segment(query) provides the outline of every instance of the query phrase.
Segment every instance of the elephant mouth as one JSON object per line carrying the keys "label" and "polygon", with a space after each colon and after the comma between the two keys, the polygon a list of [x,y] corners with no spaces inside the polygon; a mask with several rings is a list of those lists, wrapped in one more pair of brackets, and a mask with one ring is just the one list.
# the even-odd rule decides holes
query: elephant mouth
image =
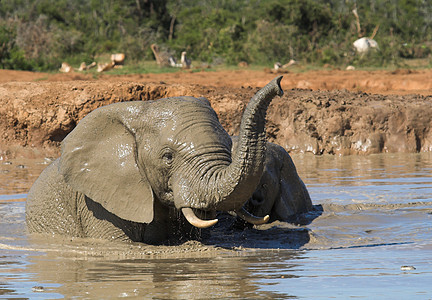
{"label": "elephant mouth", "polygon": [[[206,228],[210,227],[214,225],[218,222],[218,219],[204,220],[198,217],[195,213],[193,209],[188,207],[186,207],[181,209],[182,212],[187,221],[192,225],[198,228]],[[255,216],[250,213],[243,207],[242,207],[234,212],[245,221],[254,225],[259,225],[267,223],[270,219],[269,214],[263,217],[259,217]]]}

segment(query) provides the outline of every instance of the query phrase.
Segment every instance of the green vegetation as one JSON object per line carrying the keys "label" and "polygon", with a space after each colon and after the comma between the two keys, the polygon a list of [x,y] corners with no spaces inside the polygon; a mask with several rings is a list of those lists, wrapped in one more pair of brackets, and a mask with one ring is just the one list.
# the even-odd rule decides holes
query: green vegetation
{"label": "green vegetation", "polygon": [[[242,60],[250,64],[271,65],[277,61],[285,63],[292,59],[306,63],[318,65],[328,64],[341,66],[351,64],[362,67],[397,65],[404,59],[430,58],[432,51],[432,1],[424,0],[201,0],[112,0],[105,1],[86,0],[1,0],[0,5],[0,68],[44,71],[58,69],[63,60],[77,67],[83,61],[88,64],[109,53],[122,52],[126,54],[127,64],[136,64],[155,59],[149,45],[155,43],[179,57],[183,50],[194,60],[215,64],[235,65]],[[376,26],[380,26],[375,38],[381,49],[362,57],[354,53],[352,44],[359,36],[356,19],[352,11],[356,4],[361,26],[360,36],[371,36]]]}

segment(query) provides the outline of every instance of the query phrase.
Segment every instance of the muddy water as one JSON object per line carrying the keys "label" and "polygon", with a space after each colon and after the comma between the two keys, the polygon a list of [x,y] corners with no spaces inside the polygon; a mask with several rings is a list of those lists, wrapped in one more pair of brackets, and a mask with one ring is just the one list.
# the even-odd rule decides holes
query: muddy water
{"label": "muddy water", "polygon": [[9,163],[0,160],[0,298],[20,298],[43,299],[69,298],[104,299],[124,297],[167,299],[244,298],[345,298],[349,297],[411,299],[431,299],[432,293],[432,154],[389,154],[363,157],[307,156],[293,156],[298,170],[308,187],[314,204],[323,210],[307,217],[308,225],[299,226],[278,222],[243,231],[216,227],[211,238],[201,242],[192,241],[179,246],[150,247],[138,244],[125,245],[93,240],[35,236],[27,236],[25,224],[25,198],[29,187],[46,165],[44,160],[13,161]]}

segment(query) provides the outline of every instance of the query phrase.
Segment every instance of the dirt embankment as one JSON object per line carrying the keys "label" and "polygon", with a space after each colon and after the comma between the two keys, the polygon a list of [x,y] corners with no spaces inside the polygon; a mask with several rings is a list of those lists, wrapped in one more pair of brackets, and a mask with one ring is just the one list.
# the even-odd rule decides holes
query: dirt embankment
{"label": "dirt embankment", "polygon": [[119,83],[98,81],[76,81],[74,82],[13,82],[0,84],[0,95],[2,103],[0,107],[0,157],[13,157],[19,154],[27,156],[36,155],[43,155],[58,156],[60,143],[63,139],[76,125],[87,114],[98,107],[120,101],[145,100],[190,94],[190,88],[177,85],[167,87],[163,85],[131,83],[123,82]]}
{"label": "dirt embankment", "polygon": [[[292,88],[291,81],[285,79],[281,82],[286,94],[281,98],[275,99],[269,109],[267,116],[267,131],[269,140],[278,143],[291,152],[312,152],[316,154],[365,154],[387,152],[407,152],[432,151],[432,96],[422,95],[383,95],[344,90],[322,91]],[[76,125],[88,113],[98,107],[119,101],[146,100],[185,95],[207,97],[218,114],[225,129],[232,135],[237,135],[242,112],[251,96],[258,90],[257,86],[262,86],[276,75],[271,74],[259,85],[256,77],[255,85],[241,84],[234,88],[231,83],[221,87],[216,84],[194,84],[150,81],[143,76],[138,81],[129,81],[130,76],[118,77],[107,77],[97,80],[85,80],[63,81],[58,79],[34,82],[10,82],[0,83],[0,159],[20,155],[42,155],[57,156],[60,142]],[[35,73],[26,74],[25,80],[30,80]],[[210,74],[209,77],[220,76],[220,74]],[[252,81],[244,77],[244,83]],[[176,73],[169,76],[180,76]],[[71,79],[87,79],[64,77]]]}
{"label": "dirt embankment", "polygon": [[273,140],[293,152],[304,152],[308,151],[318,154],[365,154],[395,152],[409,152],[432,151],[432,96],[408,95],[403,96],[391,95],[376,95],[359,92],[353,93],[345,90],[328,92],[320,91],[293,90],[286,95],[284,100],[275,102],[268,116],[269,122],[268,131]]}

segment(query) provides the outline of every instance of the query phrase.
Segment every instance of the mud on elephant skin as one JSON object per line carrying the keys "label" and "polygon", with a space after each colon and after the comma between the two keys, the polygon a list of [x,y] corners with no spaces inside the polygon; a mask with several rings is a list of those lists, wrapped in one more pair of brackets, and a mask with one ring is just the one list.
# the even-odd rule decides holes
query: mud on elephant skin
{"label": "mud on elephant skin", "polygon": [[[236,211],[252,222],[265,222],[267,218],[253,218],[242,213],[243,205],[252,195],[260,180],[264,165],[266,144],[264,124],[267,108],[274,97],[283,95],[280,83],[282,77],[278,76],[252,97],[243,114],[238,141],[235,151],[231,152],[232,140],[220,123],[216,114],[206,98],[180,97],[167,98],[154,101],[135,101],[118,103],[99,108],[87,115],[62,142],[61,156],[41,174],[29,191],[26,207],[26,218],[29,231],[33,232],[154,243],[164,242],[178,232],[190,232],[194,227],[205,228],[215,224],[218,219],[202,220],[208,216],[213,217],[216,211]],[[194,226],[185,226],[184,218]]]}
{"label": "mud on elephant skin", "polygon": [[[245,205],[246,210],[254,215],[259,217],[270,216],[270,222],[277,221],[281,221],[294,222],[298,221],[298,217],[302,214],[316,210],[312,203],[309,193],[304,183],[298,174],[296,168],[292,159],[283,147],[267,141],[265,161],[263,173],[259,183],[255,191],[252,196]],[[232,137],[233,145],[233,150],[238,142],[238,137]]]}

